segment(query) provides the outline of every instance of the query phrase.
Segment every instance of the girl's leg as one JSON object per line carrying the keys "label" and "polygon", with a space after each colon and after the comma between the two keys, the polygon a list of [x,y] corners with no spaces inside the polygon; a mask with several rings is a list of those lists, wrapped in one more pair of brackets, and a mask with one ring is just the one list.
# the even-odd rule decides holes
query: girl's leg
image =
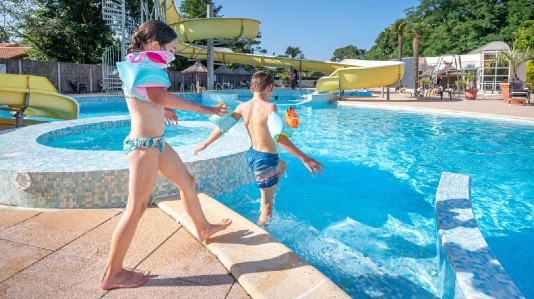
{"label": "girl's leg", "polygon": [[123,268],[123,263],[125,256],[133,238],[136,228],[140,219],[147,207],[150,194],[154,185],[158,169],[159,151],[155,148],[149,148],[137,149],[128,154],[127,158],[130,170],[129,179],[129,192],[127,205],[118,224],[113,233],[109,257],[105,272],[100,285],[101,289],[107,289],[136,287],[145,283],[148,279],[148,273],[142,273],[138,271],[131,271]]}
{"label": "girl's leg", "polygon": [[269,219],[272,213],[272,210],[275,193],[278,186],[282,177],[285,172],[287,166],[285,161],[280,160],[278,170],[278,182],[274,185],[268,188],[260,188],[261,197],[260,208],[260,216],[257,224],[261,226],[265,224]]}
{"label": "girl's leg", "polygon": [[175,184],[180,190],[180,195],[186,211],[190,217],[197,231],[198,237],[200,241],[204,241],[218,231],[226,229],[232,222],[230,219],[224,219],[220,222],[216,224],[210,224],[205,217],[198,198],[194,179],[188,171],[177,153],[166,143],[164,151],[159,160],[159,170],[161,174]]}

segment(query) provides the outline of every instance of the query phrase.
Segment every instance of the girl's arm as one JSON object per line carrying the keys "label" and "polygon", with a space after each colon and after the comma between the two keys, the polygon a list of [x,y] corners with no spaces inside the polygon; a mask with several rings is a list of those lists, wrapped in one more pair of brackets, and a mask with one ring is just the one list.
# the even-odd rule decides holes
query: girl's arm
{"label": "girl's arm", "polygon": [[227,108],[221,107],[209,107],[196,104],[185,99],[177,96],[159,87],[148,87],[147,92],[149,99],[156,104],[164,107],[173,109],[193,111],[202,114],[210,114],[217,115],[221,116],[227,113]]}

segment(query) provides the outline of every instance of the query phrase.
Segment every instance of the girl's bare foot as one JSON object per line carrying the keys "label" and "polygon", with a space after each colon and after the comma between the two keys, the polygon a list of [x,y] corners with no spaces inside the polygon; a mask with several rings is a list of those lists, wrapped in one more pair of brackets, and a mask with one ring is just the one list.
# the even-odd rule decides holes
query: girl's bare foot
{"label": "girl's bare foot", "polygon": [[232,223],[232,219],[223,219],[222,221],[216,224],[210,224],[208,228],[200,231],[198,234],[199,235],[199,239],[201,242],[206,241],[209,237],[217,232],[225,229]]}
{"label": "girl's bare foot", "polygon": [[118,273],[115,277],[111,278],[102,278],[100,285],[101,290],[108,290],[120,288],[133,288],[138,287],[142,285],[148,281],[149,277],[149,271],[145,272],[136,271],[130,270],[124,270]]}
{"label": "girl's bare foot", "polygon": [[264,226],[269,220],[269,216],[260,215],[260,217],[257,223],[258,226]]}

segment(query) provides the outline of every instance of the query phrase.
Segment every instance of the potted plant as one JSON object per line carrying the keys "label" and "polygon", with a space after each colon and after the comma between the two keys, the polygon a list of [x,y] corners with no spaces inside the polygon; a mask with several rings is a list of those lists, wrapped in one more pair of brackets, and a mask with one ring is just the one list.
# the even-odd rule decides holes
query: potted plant
{"label": "potted plant", "polygon": [[[510,75],[510,79],[518,78],[517,71],[521,65],[534,57],[534,50],[530,48],[522,49],[517,49],[515,43],[509,51],[502,51],[498,53],[496,59],[496,63],[499,65],[509,66],[511,71]],[[509,102],[509,82],[501,82],[500,86],[503,97],[503,102],[508,105]]]}
{"label": "potted plant", "polygon": [[465,81],[461,80],[456,80],[454,83],[457,91],[458,93],[458,97],[460,96],[461,92],[463,92],[466,85]]}
{"label": "potted plant", "polygon": [[478,92],[477,85],[478,78],[475,70],[471,70],[466,72],[466,81],[467,85],[465,89],[465,95],[466,99],[471,100],[475,100]]}
{"label": "potted plant", "polygon": [[431,83],[430,79],[426,78],[421,78],[419,81],[419,86],[424,89],[428,89]]}

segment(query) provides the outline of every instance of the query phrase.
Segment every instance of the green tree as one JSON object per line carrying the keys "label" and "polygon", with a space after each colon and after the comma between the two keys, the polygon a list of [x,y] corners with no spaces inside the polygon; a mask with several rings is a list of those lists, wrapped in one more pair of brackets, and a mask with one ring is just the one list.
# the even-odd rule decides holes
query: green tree
{"label": "green tree", "polygon": [[32,1],[26,0],[20,1],[12,0],[4,3],[7,13],[12,21],[10,34],[21,40],[21,44],[33,47],[29,54],[32,59],[81,63],[100,63],[102,53],[112,42],[110,29],[105,24],[101,17],[101,0],[70,0],[56,1],[50,0]]}
{"label": "green tree", "polygon": [[5,43],[9,42],[9,35],[3,26],[0,26],[0,43]]}
{"label": "green tree", "polygon": [[375,41],[375,45],[372,46],[365,54],[365,59],[376,60],[387,60],[395,58],[395,54],[397,42],[397,35],[390,30],[383,30],[379,35]]}
{"label": "green tree", "polygon": [[336,62],[338,62],[344,59],[363,59],[366,51],[363,49],[359,49],[355,46],[354,45],[350,45],[345,47],[336,49],[333,54],[333,57],[329,60]]}
{"label": "green tree", "polygon": [[180,11],[183,17],[187,19],[206,18],[207,16],[207,5],[210,4],[213,6],[214,13],[214,17],[219,17],[219,13],[222,8],[222,5],[215,5],[214,1],[208,0],[184,0],[180,6]]}
{"label": "green tree", "polygon": [[296,47],[288,46],[285,51],[285,54],[289,56],[291,58],[299,58],[303,57],[304,54],[302,52],[299,47]]}
{"label": "green tree", "polygon": [[534,49],[534,20],[528,20],[523,23],[523,25],[514,32],[514,36],[515,44],[519,49],[523,49],[530,48]]}

